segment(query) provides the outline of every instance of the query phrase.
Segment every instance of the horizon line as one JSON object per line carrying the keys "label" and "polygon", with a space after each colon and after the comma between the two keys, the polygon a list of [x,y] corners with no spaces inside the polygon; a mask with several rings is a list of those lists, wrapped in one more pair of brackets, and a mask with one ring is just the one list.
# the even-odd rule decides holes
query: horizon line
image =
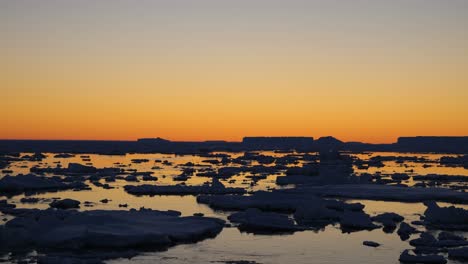
{"label": "horizon line", "polygon": [[243,136],[240,141],[230,141],[222,139],[216,139],[194,140],[173,140],[165,138],[159,137],[145,137],[133,139],[76,139],[53,139],[49,138],[45,139],[23,138],[25,139],[17,138],[0,138],[0,141],[83,141],[96,142],[100,141],[107,142],[137,142],[142,139],[159,139],[166,140],[170,142],[185,142],[189,143],[202,142],[217,142],[215,141],[230,143],[242,143],[243,139],[248,137],[255,138],[255,137],[260,138],[264,137],[269,138],[311,138],[315,141],[321,138],[331,137],[341,141],[344,143],[353,143],[376,144],[391,144],[398,143],[399,138],[412,138],[425,137],[429,138],[433,137],[440,138],[459,138],[468,137],[468,135],[463,136],[434,135],[430,136],[398,136],[395,141],[387,143],[371,143],[363,141],[343,141],[333,136],[324,136],[316,138],[312,136]]}

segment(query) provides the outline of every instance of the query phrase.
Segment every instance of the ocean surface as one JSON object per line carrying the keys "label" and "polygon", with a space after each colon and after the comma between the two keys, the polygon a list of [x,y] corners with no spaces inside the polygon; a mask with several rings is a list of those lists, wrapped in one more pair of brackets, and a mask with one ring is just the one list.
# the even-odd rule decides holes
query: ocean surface
{"label": "ocean surface", "polygon": [[[268,235],[256,235],[239,231],[237,227],[225,227],[217,237],[196,243],[178,245],[161,252],[143,252],[130,259],[114,259],[106,262],[111,263],[228,263],[232,261],[250,261],[254,263],[384,263],[399,263],[398,258],[403,250],[412,248],[407,242],[419,235],[413,235],[408,241],[402,241],[396,233],[386,233],[381,229],[348,233],[343,233],[338,225],[330,225],[321,230],[296,232],[292,234]],[[178,210],[185,216],[201,213],[226,220],[230,212],[213,210],[206,205],[197,203],[195,196],[136,196],[126,193],[123,189],[124,185],[152,184],[163,185],[181,183],[173,179],[181,173],[181,168],[189,162],[195,164],[195,169],[205,167],[218,168],[224,165],[204,162],[206,160],[222,159],[191,155],[145,154],[131,154],[116,156],[89,154],[82,154],[69,158],[55,158],[53,153],[44,153],[47,157],[41,161],[19,161],[11,163],[10,167],[0,173],[0,178],[8,175],[27,174],[32,166],[46,167],[67,166],[69,162],[91,165],[98,168],[109,167],[119,167],[126,170],[136,170],[140,172],[152,171],[159,179],[154,182],[128,182],[122,179],[107,183],[115,189],[105,189],[89,184],[92,190],[74,191],[61,191],[27,195],[18,195],[7,198],[10,203],[16,204],[17,208],[33,208],[46,209],[54,198],[68,198],[91,202],[91,207],[81,206],[80,210],[119,210],[142,207],[160,210]],[[424,158],[424,161],[406,161],[402,163],[394,161],[383,161],[384,166],[364,168],[355,165],[354,171],[357,175],[364,173],[380,173],[384,178],[394,173],[406,173],[411,176],[416,175],[439,174],[468,176],[468,169],[461,167],[452,167],[440,165],[438,160],[443,156],[457,156],[452,154],[436,154],[375,152],[371,153],[348,154],[364,161],[376,156],[387,157],[391,156]],[[417,221],[426,208],[422,203],[409,203],[362,200],[347,200],[354,202],[359,202],[365,205],[364,211],[371,215],[387,212],[395,212],[405,217],[405,222]],[[241,187],[251,191],[290,188],[295,186],[279,186],[275,184],[276,177],[283,177],[283,172],[253,181],[258,175],[246,173],[237,175],[221,182],[227,187]],[[199,185],[212,180],[208,177],[193,176],[184,183],[188,185]],[[361,245],[364,240],[371,240],[382,244],[378,249]],[[40,198],[39,203],[21,203],[23,197],[33,197]],[[264,155],[276,157],[296,154],[290,153],[260,152]],[[221,153],[235,158],[245,153]],[[412,186],[416,183],[411,179],[402,183]],[[134,163],[134,159],[146,159],[148,162]],[[304,162],[300,160],[295,164],[288,164],[288,166],[297,166]],[[120,208],[118,204],[128,204],[128,208]],[[12,219],[12,216],[0,215],[0,218]],[[454,232],[467,237],[468,232]],[[101,203],[101,199],[109,199],[109,203]],[[441,187],[451,188],[454,182]],[[4,256],[3,260],[9,263],[8,256]],[[465,204],[456,207],[468,208]],[[423,226],[419,226],[418,230],[425,230]],[[450,259],[448,263],[459,263]],[[250,166],[259,165],[255,161]],[[465,183],[457,183],[463,188]],[[448,203],[438,203],[447,207]],[[431,230],[436,235],[439,230]]]}

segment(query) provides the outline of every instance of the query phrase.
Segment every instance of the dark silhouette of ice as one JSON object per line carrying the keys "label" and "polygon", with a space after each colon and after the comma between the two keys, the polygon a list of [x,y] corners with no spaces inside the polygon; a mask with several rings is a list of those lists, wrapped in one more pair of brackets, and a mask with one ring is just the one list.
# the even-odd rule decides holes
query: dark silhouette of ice
{"label": "dark silhouette of ice", "polygon": [[197,186],[179,185],[150,185],[146,184],[144,185],[128,185],[124,186],[125,191],[131,194],[138,195],[187,195],[210,194],[242,194],[246,192],[246,190],[242,188],[225,187],[220,181],[214,178],[211,185],[206,185]]}
{"label": "dark silhouette of ice", "polygon": [[230,215],[228,218],[231,222],[240,224],[239,229],[256,233],[292,232],[304,230],[304,227],[298,226],[287,215],[269,212],[263,212],[257,209],[251,208],[242,212],[238,212]]}
{"label": "dark silhouette of ice", "polygon": [[[341,216],[341,211],[335,210],[337,207],[331,207],[329,204],[328,207],[325,201],[318,201],[320,202],[311,203],[298,206],[294,214],[294,218],[299,224],[313,227],[320,228],[332,223],[339,221]],[[331,208],[335,208],[335,209],[331,209]]]}
{"label": "dark silhouette of ice", "polygon": [[[384,168],[389,161],[405,166],[410,162],[435,166],[466,167],[466,156],[444,157],[438,160],[415,156],[379,156],[361,160],[342,153],[341,150],[424,151],[452,150],[456,153],[465,154],[465,138],[436,138],[432,146],[424,146],[431,138],[401,138],[396,144],[382,144],[346,143],[331,137],[316,139],[304,137],[249,137],[240,142],[209,141],[205,142],[176,142],[160,139],[144,139],[133,142],[48,141],[0,141],[0,166],[8,166],[13,162],[35,162],[40,165],[32,168],[29,175],[6,176],[0,180],[1,194],[88,189],[87,182],[104,189],[121,188],[120,182],[127,181],[124,191],[133,195],[195,195],[198,202],[217,210],[230,211],[228,219],[241,230],[257,234],[275,234],[298,232],[310,229],[318,231],[331,224],[338,224],[343,232],[379,229],[389,233],[395,231],[402,240],[410,240],[414,255],[407,250],[401,254],[400,261],[406,263],[445,263],[445,255],[452,259],[465,260],[467,244],[465,237],[447,232],[434,233],[422,232],[404,222],[404,216],[389,212],[373,215],[364,211],[364,205],[333,199],[342,198],[413,202],[425,202],[427,209],[417,222],[411,222],[421,230],[468,230],[468,217],[466,209],[454,207],[439,207],[436,202],[468,204],[468,193],[462,191],[466,176],[440,175],[416,175],[408,168],[402,173],[369,173],[376,168]],[[55,199],[47,210],[19,209],[7,200],[0,201],[0,211],[15,218],[0,226],[0,248],[10,252],[21,248],[34,249],[47,254],[41,261],[80,261],[70,254],[67,258],[53,256],[51,252],[104,251],[105,255],[98,255],[92,260],[99,262],[108,257],[116,257],[115,249],[122,255],[150,248],[165,248],[179,243],[195,241],[218,234],[225,224],[222,220],[204,217],[201,212],[189,217],[180,217],[180,213],[172,211],[165,212],[148,210],[112,211],[97,210],[81,212],[77,211],[80,206],[100,206],[96,201],[83,203],[70,199]],[[158,177],[152,176],[152,172],[136,170],[154,160],[145,158],[132,158],[132,164],[114,164],[115,168],[97,168],[88,163],[71,163],[65,168],[58,165],[51,167],[43,161],[50,150],[56,158],[71,158],[78,153],[124,154],[129,152],[146,153],[157,152],[183,154],[197,154],[202,159],[179,163],[161,158],[148,167],[178,169],[180,175],[174,174],[169,178],[181,184],[159,184]],[[253,186],[267,179],[273,186],[275,181],[285,189],[256,192],[254,188],[227,187],[220,180],[227,184],[239,182],[239,177],[243,177],[243,184]],[[198,177],[210,177],[212,182],[193,186],[188,185]],[[461,184],[459,189],[435,188],[440,182]],[[23,198],[17,206],[44,201]],[[210,151],[246,151],[240,154],[214,153]],[[381,244],[372,241],[363,241],[364,246],[376,247]],[[129,204],[117,202],[106,205],[126,208]],[[371,168],[368,173],[359,175],[354,171],[356,167],[361,170]],[[26,150],[33,154],[24,155],[11,152]],[[138,185],[140,181],[157,181],[153,184]],[[90,161],[90,156],[82,155],[82,162]],[[319,153],[298,153],[297,151],[316,151]],[[418,181],[415,187],[410,187],[411,180]],[[259,152],[261,150],[272,150],[277,153]],[[100,203],[109,203],[109,199],[102,199]],[[168,179],[161,175],[161,183]],[[410,236],[421,232],[420,237]],[[459,148],[453,150],[455,142]]]}
{"label": "dark silhouette of ice", "polygon": [[303,193],[299,194],[290,193],[283,191],[275,191],[271,192],[259,191],[250,196],[228,195],[199,195],[197,198],[197,202],[207,204],[214,209],[231,210],[245,210],[249,208],[255,208],[266,211],[289,212],[295,212],[297,208],[322,205],[332,210],[341,211],[347,210],[358,211],[362,210],[364,206],[358,203],[346,203],[341,201],[335,200],[322,199],[312,194]]}
{"label": "dark silhouette of ice", "polygon": [[346,211],[341,215],[340,220],[340,225],[342,229],[343,230],[349,232],[349,231],[366,230],[370,230],[375,229],[381,227],[371,222],[373,221],[372,220],[370,216],[363,212]]}
{"label": "dark silhouette of ice", "polygon": [[371,247],[379,247],[380,245],[379,243],[372,241],[365,241],[364,240],[363,245]]}
{"label": "dark silhouette of ice", "polygon": [[450,175],[432,174],[428,174],[426,175],[420,175],[412,176],[413,180],[418,181],[427,181],[446,182],[466,182],[468,181],[468,177],[460,175]]}
{"label": "dark silhouette of ice", "polygon": [[54,155],[54,158],[72,158],[76,156],[73,154],[64,153],[61,153]]}
{"label": "dark silhouette of ice", "polygon": [[0,200],[0,211],[11,209],[17,208],[15,204],[11,204],[6,200]]}
{"label": "dark silhouette of ice", "polygon": [[64,199],[62,200],[56,200],[49,204],[51,208],[66,209],[75,208],[79,208],[80,204],[80,201],[75,200],[71,199]]}
{"label": "dark silhouette of ice", "polygon": [[69,163],[67,168],[57,167],[53,168],[49,167],[45,168],[39,167],[33,167],[29,170],[33,173],[41,174],[48,173],[52,173],[58,175],[94,175],[105,176],[109,175],[114,176],[120,174],[124,174],[124,171],[120,168],[97,168],[93,166],[89,166],[76,163]]}
{"label": "dark silhouette of ice", "polygon": [[468,230],[468,210],[462,208],[458,208],[454,206],[446,207],[439,207],[436,202],[432,201],[428,201],[424,204],[428,207],[424,213],[425,217],[424,219],[425,223],[431,226],[436,227],[441,229],[458,230]]}
{"label": "dark silhouette of ice", "polygon": [[452,259],[466,262],[467,260],[468,262],[468,247],[461,247],[463,248],[449,249],[448,251],[448,255],[449,259]]}
{"label": "dark silhouette of ice", "polygon": [[465,156],[451,157],[445,156],[440,159],[440,164],[442,165],[458,167],[457,166],[468,168],[468,155],[463,155]]}
{"label": "dark silhouette of ice", "polygon": [[443,239],[439,239],[435,238],[432,234],[428,232],[423,232],[425,233],[421,233],[420,237],[410,241],[409,244],[413,246],[418,250],[423,250],[429,252],[437,252],[439,248],[454,248],[464,246],[468,246],[468,242],[464,239],[457,238],[451,237],[446,237]]}
{"label": "dark silhouette of ice", "polygon": [[[97,153],[111,155],[121,155],[132,152],[137,153],[206,153],[212,151],[232,151],[269,150],[278,150],[287,151],[291,150],[306,151],[318,151],[330,149],[352,151],[382,151],[405,152],[424,152],[455,153],[468,154],[468,137],[400,137],[396,143],[390,144],[372,144],[357,142],[343,142],[332,137],[326,137],[315,140],[311,137],[247,137],[241,142],[212,141],[196,142],[178,142],[155,138],[140,139],[136,141],[83,141],[49,140],[45,141],[37,140],[0,140],[0,153],[28,152],[77,153]],[[42,159],[38,154],[28,158],[37,159]]]}
{"label": "dark silhouette of ice", "polygon": [[340,222],[342,229],[347,232],[362,230],[371,230],[380,227],[373,223],[371,217],[361,210],[365,207],[361,204],[350,204],[335,200],[325,200],[309,194],[304,194],[298,195],[277,191],[275,192],[257,192],[251,196],[226,196],[222,195],[208,196],[197,196],[198,202],[207,204],[215,209],[230,210],[246,210],[253,208],[269,211],[284,212],[293,212],[295,219],[299,224],[317,228],[320,228],[335,222]]}
{"label": "dark silhouette of ice", "polygon": [[462,241],[467,239],[461,236],[449,232],[443,231],[438,234],[438,240],[457,240]]}
{"label": "dark silhouette of ice", "polygon": [[392,179],[397,181],[408,180],[410,178],[408,174],[406,173],[394,173],[391,177]]}
{"label": "dark silhouette of ice", "polygon": [[320,161],[319,163],[306,164],[301,167],[297,167],[289,168],[286,172],[286,176],[277,178],[276,183],[280,185],[294,184],[323,185],[356,183],[360,180],[352,174],[353,172],[352,161],[349,156],[341,155],[338,151],[332,150],[326,150],[319,153]]}
{"label": "dark silhouette of ice", "polygon": [[361,199],[379,200],[388,201],[422,202],[429,200],[441,201],[466,204],[468,201],[468,193],[441,188],[413,188],[394,186],[371,184],[344,184],[339,185],[313,186],[303,186],[300,188],[290,190],[289,192],[302,193],[306,192],[320,196],[329,197],[337,197]]}
{"label": "dark silhouette of ice", "polygon": [[397,233],[403,241],[404,241],[410,238],[410,234],[411,235],[418,232],[417,229],[410,225],[404,222],[401,222],[399,228],[397,231]]}
{"label": "dark silhouette of ice", "polygon": [[398,223],[403,221],[404,219],[405,218],[395,213],[384,213],[379,215],[371,217],[372,221],[380,223],[384,226],[384,231],[391,232],[396,229]]}
{"label": "dark silhouette of ice", "polygon": [[215,218],[197,217],[180,217],[180,213],[175,211],[157,211],[145,209],[125,211],[105,211],[101,210],[80,212],[50,209],[46,210],[23,209],[9,212],[17,216],[0,228],[0,249],[16,250],[28,248],[36,249],[43,252],[56,251],[75,251],[79,250],[90,251],[96,250],[111,251],[118,249],[143,249],[147,248],[162,249],[179,243],[192,242],[217,235],[222,229],[224,225],[224,221]]}
{"label": "dark silhouette of ice", "polygon": [[82,182],[63,182],[55,178],[51,178],[47,177],[32,175],[33,174],[21,175],[22,174],[15,176],[6,176],[0,179],[0,191],[7,193],[19,193],[27,191],[53,191],[71,189],[83,189],[88,186]]}
{"label": "dark silhouette of ice", "polygon": [[416,263],[437,264],[443,264],[447,263],[447,261],[443,256],[439,255],[413,255],[409,253],[409,250],[405,250],[400,256],[399,261],[403,263]]}
{"label": "dark silhouette of ice", "polygon": [[22,197],[20,201],[23,203],[37,203],[41,200],[38,198],[33,197],[27,198],[29,197],[24,197],[23,199]]}

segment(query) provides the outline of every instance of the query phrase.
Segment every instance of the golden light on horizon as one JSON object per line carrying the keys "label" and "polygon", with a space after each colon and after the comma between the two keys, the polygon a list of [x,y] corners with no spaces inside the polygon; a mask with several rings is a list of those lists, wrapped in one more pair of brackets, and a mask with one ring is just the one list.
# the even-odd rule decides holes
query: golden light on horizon
{"label": "golden light on horizon", "polygon": [[61,4],[46,1],[38,10],[33,3],[2,3],[1,16],[4,42],[0,43],[2,100],[0,106],[2,127],[0,139],[92,139],[129,140],[146,137],[160,137],[176,140],[239,140],[244,136],[334,136],[344,141],[393,142],[400,136],[431,135],[468,135],[468,37],[465,30],[468,21],[456,4],[445,6],[452,11],[448,17],[436,2],[421,10],[417,3],[409,4],[407,12],[399,13],[398,22],[392,16],[398,7],[388,3],[388,10],[369,4],[366,11],[347,10],[342,5],[327,4],[324,10],[311,3],[292,3],[287,15],[281,12],[286,3],[269,6],[258,0],[251,6],[244,2],[233,4],[202,1],[201,5],[214,9],[193,8],[157,2],[133,5],[124,1],[115,4],[90,2]]}

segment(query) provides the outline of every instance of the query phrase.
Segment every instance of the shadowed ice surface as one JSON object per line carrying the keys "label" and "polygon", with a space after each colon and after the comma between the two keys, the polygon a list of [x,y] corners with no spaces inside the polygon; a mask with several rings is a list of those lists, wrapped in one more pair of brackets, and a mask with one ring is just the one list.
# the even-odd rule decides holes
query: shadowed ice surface
{"label": "shadowed ice surface", "polygon": [[[266,157],[252,159],[245,163],[229,162],[229,165],[221,164],[222,156],[203,157],[194,155],[142,154],[132,154],[113,156],[90,154],[76,155],[72,157],[53,157],[57,154],[47,153],[42,160],[33,161],[24,159],[12,162],[1,174],[0,178],[7,175],[28,174],[32,167],[54,168],[58,165],[65,169],[71,163],[85,164],[99,168],[111,167],[124,169],[126,174],[107,183],[113,188],[105,188],[91,183],[89,179],[84,181],[90,188],[82,190],[71,190],[37,193],[30,192],[9,194],[6,198],[8,203],[15,204],[17,208],[30,208],[47,209],[53,200],[67,198],[81,201],[80,211],[103,209],[104,210],[124,210],[144,208],[181,211],[182,216],[190,216],[197,213],[226,220],[233,211],[216,211],[204,204],[198,203],[195,195],[151,195],[135,196],[126,192],[123,187],[127,185],[153,184],[158,185],[173,185],[182,183],[177,178],[185,168],[193,168],[197,171],[227,167],[252,167],[260,165],[270,167],[278,165],[280,159],[270,162],[267,157],[280,158],[298,156],[282,163],[284,167],[270,171],[263,168],[257,173],[246,170],[219,179],[227,187],[245,188],[248,192],[261,190],[282,189],[292,189],[294,185],[276,185],[276,177],[285,177],[288,168],[305,164],[315,160],[316,153],[311,153],[307,156],[297,153],[260,152]],[[364,263],[399,263],[398,257],[403,250],[411,248],[408,241],[420,235],[414,234],[406,241],[402,241],[395,231],[388,233],[379,228],[374,230],[345,233],[336,223],[317,230],[309,230],[287,234],[255,234],[241,231],[235,226],[226,226],[217,237],[206,239],[197,243],[176,245],[164,251],[151,251],[141,252],[131,259],[121,258],[106,260],[110,263],[225,263],[231,261],[250,261],[258,263]],[[377,179],[388,185],[401,184],[412,186],[420,182],[430,185],[432,181],[414,180],[412,176],[421,176],[432,174],[455,176],[468,176],[468,169],[457,166],[446,166],[438,162],[442,156],[456,157],[457,155],[443,154],[383,153],[352,154],[354,172],[358,178],[362,174],[379,175]],[[365,205],[364,212],[372,216],[387,212],[394,212],[404,217],[406,223],[419,220],[426,209],[422,202],[408,203],[393,201],[378,201],[347,199],[348,203],[361,203]],[[201,185],[212,180],[212,176],[202,176],[195,173],[182,182],[186,185]],[[441,181],[434,184],[440,187],[458,190],[467,188],[466,181]],[[157,181],[144,181],[138,176],[138,182],[124,178],[136,172],[148,172],[157,177]],[[396,173],[409,174],[409,179],[394,181],[391,176]],[[376,248],[363,246],[362,242],[368,240],[374,241],[382,245]],[[3,259],[8,262],[29,258],[22,256],[15,258],[6,254]],[[245,157],[245,153],[228,153],[229,159]],[[455,233],[466,237],[468,233],[456,230]],[[9,215],[1,215],[6,221],[15,217]],[[434,229],[429,231],[436,236],[441,230]],[[425,227],[414,225],[419,231],[426,231]],[[23,198],[39,198],[31,203]],[[452,204],[439,202],[439,206],[449,206]],[[45,173],[46,177],[51,177],[57,173]],[[465,204],[458,204],[457,207],[468,208]],[[450,259],[448,263],[460,263]],[[99,183],[106,183],[102,178]],[[20,156],[28,155],[24,152]]]}

